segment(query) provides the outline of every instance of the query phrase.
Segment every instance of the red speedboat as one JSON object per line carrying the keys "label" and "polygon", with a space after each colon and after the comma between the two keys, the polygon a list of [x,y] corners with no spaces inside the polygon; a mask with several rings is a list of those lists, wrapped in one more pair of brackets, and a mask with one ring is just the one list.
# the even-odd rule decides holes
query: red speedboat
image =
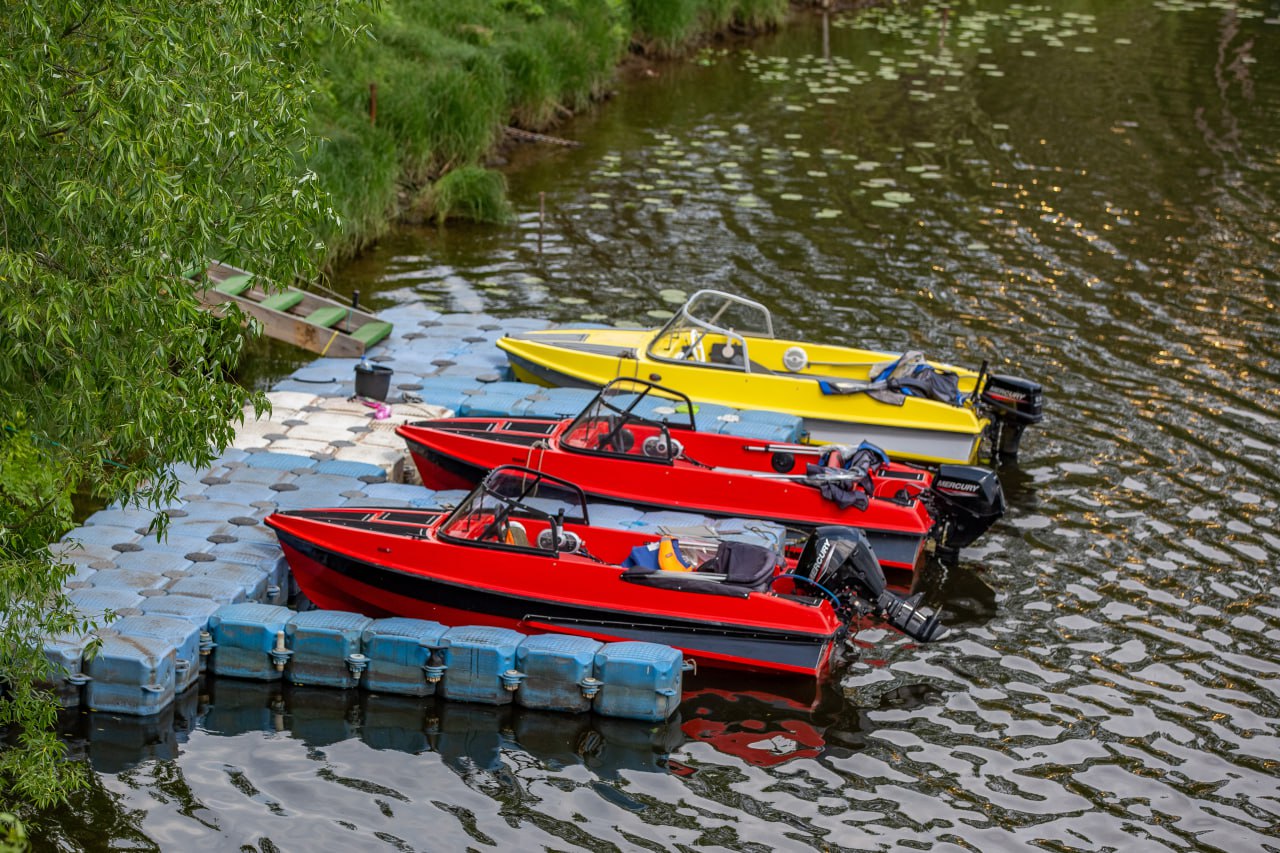
{"label": "red speedboat", "polygon": [[437,620],[449,624],[487,624],[535,633],[551,632],[590,636],[604,641],[639,640],[673,645],[705,665],[821,676],[850,618],[872,612],[922,642],[938,638],[947,630],[916,607],[917,599],[904,599],[885,589],[884,577],[861,531],[826,527],[814,533],[799,560],[791,563],[770,549],[739,542],[674,542],[668,538],[589,526],[585,494],[570,483],[530,469],[507,466],[496,469],[452,512],[379,508],[312,509],[275,513],[265,520],[276,532],[300,588],[317,606],[355,611],[371,616],[395,615]]}
{"label": "red speedboat", "polygon": [[623,379],[608,384],[576,418],[457,417],[403,425],[396,430],[405,439],[425,485],[437,489],[470,488],[491,469],[502,464],[524,464],[577,483],[591,497],[651,508],[674,508],[718,516],[768,519],[804,531],[829,524],[853,526],[865,531],[880,562],[886,569],[915,570],[933,545],[949,556],[972,542],[1004,513],[1004,499],[994,472],[973,466],[943,465],[935,472],[889,461],[877,448],[865,444],[858,448],[769,443],[742,437],[697,431],[693,405],[685,395],[641,380]]}

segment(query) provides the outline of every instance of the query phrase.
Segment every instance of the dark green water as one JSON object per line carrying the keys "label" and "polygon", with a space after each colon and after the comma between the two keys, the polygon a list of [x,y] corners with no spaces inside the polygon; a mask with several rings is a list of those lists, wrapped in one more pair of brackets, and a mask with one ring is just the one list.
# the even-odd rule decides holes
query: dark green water
{"label": "dark green water", "polygon": [[931,581],[956,631],[948,642],[921,649],[876,630],[858,636],[862,658],[822,693],[753,682],[695,682],[676,722],[654,727],[218,683],[162,724],[77,720],[98,786],[50,843],[123,849],[587,849],[1280,850],[1280,606],[1278,602],[1280,430],[1280,2],[1092,2],[1035,5],[983,2],[860,14],[799,20],[786,31],[627,83],[605,107],[561,130],[582,148],[516,150],[508,176],[520,219],[514,226],[402,230],[338,275],[335,286],[379,305],[423,299],[442,310],[652,324],[698,287],[729,288],[771,305],[786,334],[922,350],[943,360],[995,366],[1045,381],[1051,416],[1025,443],[1021,468],[1001,472],[1012,512],[949,576]]}

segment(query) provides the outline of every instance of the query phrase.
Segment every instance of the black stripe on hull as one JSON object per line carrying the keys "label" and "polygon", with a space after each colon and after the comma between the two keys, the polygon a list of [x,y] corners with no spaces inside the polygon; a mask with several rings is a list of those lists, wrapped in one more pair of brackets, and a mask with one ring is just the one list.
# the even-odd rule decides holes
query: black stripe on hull
{"label": "black stripe on hull", "polygon": [[567,374],[556,371],[517,355],[508,352],[507,356],[513,367],[519,369],[532,376],[539,382],[552,387],[563,387],[599,390],[600,386],[576,378]]}
{"label": "black stripe on hull", "polygon": [[470,481],[473,485],[479,483],[492,469],[470,463],[457,457],[447,454],[414,440],[406,438],[406,443],[412,455],[420,457],[431,465],[445,472]]}
{"label": "black stripe on hull", "polygon": [[477,587],[470,587],[414,573],[408,573],[336,553],[284,531],[277,531],[280,542],[315,564],[370,589],[368,603],[378,608],[376,593],[380,591],[460,611],[517,622],[529,621],[607,636],[619,636],[674,646],[694,655],[710,655],[706,663],[716,663],[715,658],[727,658],[764,669],[819,673],[825,664],[830,644],[845,633],[843,629],[830,636],[810,635],[652,615],[568,604],[551,599],[534,599]]}

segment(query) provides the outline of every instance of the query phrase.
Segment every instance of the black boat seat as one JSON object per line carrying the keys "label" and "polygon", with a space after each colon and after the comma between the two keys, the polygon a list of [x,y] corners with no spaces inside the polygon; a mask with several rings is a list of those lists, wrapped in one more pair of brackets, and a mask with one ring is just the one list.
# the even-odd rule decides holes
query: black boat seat
{"label": "black boat seat", "polygon": [[695,569],[695,573],[715,573],[724,575],[724,583],[746,587],[753,590],[762,591],[768,589],[777,563],[776,554],[771,549],[751,543],[724,540],[719,542],[715,555]]}
{"label": "black boat seat", "polygon": [[768,591],[778,556],[770,549],[755,544],[732,541],[720,541],[714,556],[691,571],[665,571],[638,565],[631,566],[621,576],[624,580],[667,589],[746,598],[751,592]]}
{"label": "black boat seat", "polygon": [[[718,343],[710,347],[708,351],[708,361],[712,363],[741,368],[744,364],[742,348],[738,346]],[[749,361],[750,373],[770,374],[775,373],[771,369],[755,361]],[[724,351],[731,347],[731,355],[726,355]]]}

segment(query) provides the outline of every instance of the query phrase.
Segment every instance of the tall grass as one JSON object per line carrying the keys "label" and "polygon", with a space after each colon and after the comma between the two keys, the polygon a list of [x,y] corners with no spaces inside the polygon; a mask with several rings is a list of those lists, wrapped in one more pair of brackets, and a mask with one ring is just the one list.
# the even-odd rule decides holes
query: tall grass
{"label": "tall grass", "polygon": [[427,195],[429,211],[441,224],[449,217],[469,219],[480,222],[504,223],[512,219],[512,211],[506,196],[506,184],[504,176],[497,172],[477,166],[464,166],[446,173],[433,185]]}
{"label": "tall grass", "polygon": [[[384,231],[404,200],[427,201],[438,217],[464,217],[502,222],[509,214],[502,177],[480,167],[502,138],[503,127],[513,122],[528,129],[546,130],[564,115],[584,108],[607,92],[616,67],[630,46],[671,55],[689,46],[703,34],[737,24],[757,27],[774,25],[786,14],[786,0],[385,0],[376,11],[366,12],[366,32],[354,40],[316,45],[325,74],[315,105],[315,129],[326,139],[311,166],[331,196],[341,222],[325,238],[330,263],[353,254]],[[370,121],[370,83],[377,86],[376,124]]]}

